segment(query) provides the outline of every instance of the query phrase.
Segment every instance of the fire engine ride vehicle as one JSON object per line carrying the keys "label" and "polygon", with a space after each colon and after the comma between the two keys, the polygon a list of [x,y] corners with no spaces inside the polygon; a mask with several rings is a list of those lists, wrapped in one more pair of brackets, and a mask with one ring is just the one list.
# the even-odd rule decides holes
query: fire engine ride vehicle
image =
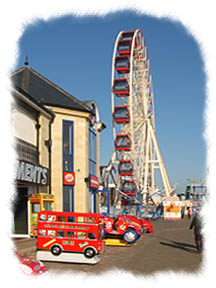
{"label": "fire engine ride vehicle", "polygon": [[122,238],[123,238],[123,240],[129,244],[135,243],[137,240],[141,235],[143,231],[143,228],[141,222],[128,217],[128,215],[119,215],[118,217],[114,219],[110,217],[106,216],[104,218],[104,230],[105,234],[104,236],[105,238],[114,236],[118,236]]}

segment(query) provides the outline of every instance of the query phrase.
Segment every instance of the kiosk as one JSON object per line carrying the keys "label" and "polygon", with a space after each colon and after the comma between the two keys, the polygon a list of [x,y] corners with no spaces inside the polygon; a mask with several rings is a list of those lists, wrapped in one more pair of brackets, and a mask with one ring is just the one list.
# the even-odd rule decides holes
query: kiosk
{"label": "kiosk", "polygon": [[45,193],[41,193],[37,194],[32,194],[29,199],[30,205],[30,236],[37,236],[37,216],[38,212],[43,211],[51,211],[55,210],[55,202],[54,195]]}
{"label": "kiosk", "polygon": [[164,214],[164,220],[174,220],[181,219],[181,210],[182,204],[178,197],[165,197],[165,198],[163,202]]}

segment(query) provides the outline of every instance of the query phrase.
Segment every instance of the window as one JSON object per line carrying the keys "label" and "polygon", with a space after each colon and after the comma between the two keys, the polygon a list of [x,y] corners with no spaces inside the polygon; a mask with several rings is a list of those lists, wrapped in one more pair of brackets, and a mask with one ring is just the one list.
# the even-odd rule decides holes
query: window
{"label": "window", "polygon": [[39,230],[39,236],[46,236],[46,230],[41,230],[43,229]]}
{"label": "window", "polygon": [[65,232],[63,231],[58,231],[57,233],[57,237],[62,238],[66,237],[65,236]]}
{"label": "window", "polygon": [[84,232],[77,232],[77,238],[80,239],[86,239],[86,233]]}
{"label": "window", "polygon": [[[40,212],[40,204],[38,203],[32,203],[32,213],[36,213]],[[45,210],[46,210],[46,209],[45,208]]]}
{"label": "window", "polygon": [[75,219],[73,218],[76,218],[72,216],[68,216],[68,222],[75,222]]}
{"label": "window", "polygon": [[70,154],[70,156],[73,152],[73,141],[72,143],[73,135],[73,122],[71,121],[63,121],[63,133],[64,137],[63,135],[64,147],[64,154]]}
{"label": "window", "polygon": [[88,219],[88,223],[93,224],[97,223],[96,222],[96,221],[95,217],[89,217]]}
{"label": "window", "polygon": [[80,216],[78,217],[77,218],[77,222],[80,223],[86,223],[86,219],[87,221],[86,217]]}
{"label": "window", "polygon": [[95,239],[96,239],[95,234],[96,233],[88,233],[88,239],[92,240]]}
{"label": "window", "polygon": [[73,122],[71,121],[63,121],[63,170],[66,171],[73,171]]}
{"label": "window", "polygon": [[73,166],[72,161],[72,156],[70,155],[64,155],[64,163],[63,161],[64,165],[63,170],[66,171],[72,171]]}
{"label": "window", "polygon": [[[53,202],[49,201],[44,201],[43,205],[44,209],[44,210],[48,211],[52,211],[53,209]],[[38,212],[41,210],[37,211]]]}
{"label": "window", "polygon": [[63,211],[70,212],[72,212],[74,208],[73,205],[73,186],[64,186],[63,189]]}
{"label": "window", "polygon": [[96,135],[96,131],[91,127],[89,127],[89,174],[95,176],[96,176],[96,170],[97,164],[96,166],[97,158],[97,146]]}
{"label": "window", "polygon": [[[74,165],[73,160],[74,159],[73,152],[73,121],[69,121],[63,120],[63,135],[62,139],[63,139],[62,143],[63,147],[62,146],[63,154],[63,173],[66,172],[73,172],[74,167],[72,166]],[[74,197],[73,192],[73,186],[71,185],[63,185],[63,211],[65,211],[72,212],[74,207],[73,206]]]}
{"label": "window", "polygon": [[47,232],[47,236],[54,237],[55,237],[56,233],[56,231],[54,230],[48,230]]}
{"label": "window", "polygon": [[53,222],[57,221],[56,220],[56,216],[54,215],[48,215],[48,221]]}
{"label": "window", "polygon": [[69,232],[68,230],[67,235],[67,237],[70,238],[75,238],[75,232]]}
{"label": "window", "polygon": [[56,221],[61,222],[66,222],[66,216],[58,216],[58,220]]}
{"label": "window", "polygon": [[40,217],[40,221],[46,221],[46,214],[41,214]]}

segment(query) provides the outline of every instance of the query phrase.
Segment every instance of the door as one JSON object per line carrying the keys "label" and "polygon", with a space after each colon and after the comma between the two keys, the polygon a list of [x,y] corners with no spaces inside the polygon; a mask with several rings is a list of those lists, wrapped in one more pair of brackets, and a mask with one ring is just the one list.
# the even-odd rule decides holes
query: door
{"label": "door", "polygon": [[17,191],[15,199],[13,203],[14,225],[14,229],[13,233],[16,234],[28,234],[28,189],[27,187],[23,187],[21,188],[17,188]]}

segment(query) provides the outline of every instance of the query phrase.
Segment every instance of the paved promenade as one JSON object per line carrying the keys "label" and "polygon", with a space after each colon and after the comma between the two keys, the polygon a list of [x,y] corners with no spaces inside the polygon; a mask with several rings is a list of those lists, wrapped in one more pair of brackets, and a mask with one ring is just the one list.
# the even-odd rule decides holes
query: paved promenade
{"label": "paved promenade", "polygon": [[[130,247],[105,246],[105,252],[100,257],[101,261],[95,265],[76,264],[64,263],[44,262],[47,270],[53,273],[66,272],[84,272],[92,274],[96,273],[101,274],[110,270],[120,270],[129,271],[135,275],[150,275],[161,271],[186,272],[198,272],[202,267],[202,254],[197,253],[194,241],[193,231],[188,229],[191,221],[186,218],[182,220],[170,221],[157,220],[153,222],[154,228],[154,234],[144,234],[135,244]],[[31,256],[35,257],[36,245],[35,247],[36,239],[30,239],[26,242],[30,246],[25,248],[25,241],[17,240],[16,245],[18,250],[25,253],[26,256]]]}

